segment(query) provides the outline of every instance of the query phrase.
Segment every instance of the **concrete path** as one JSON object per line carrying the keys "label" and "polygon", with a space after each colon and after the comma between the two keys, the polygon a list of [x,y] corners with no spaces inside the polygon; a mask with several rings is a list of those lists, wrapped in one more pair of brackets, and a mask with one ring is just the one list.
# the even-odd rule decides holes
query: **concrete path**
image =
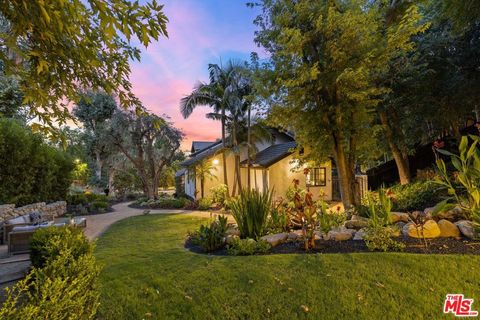
{"label": "concrete path", "polygon": [[[144,209],[136,209],[128,207],[129,203],[121,203],[113,206],[114,211],[109,213],[94,215],[88,215],[83,217],[87,219],[87,226],[85,230],[85,235],[92,240],[102,235],[108,228],[111,225],[117,221],[134,216],[143,215]],[[149,214],[186,214],[208,218],[212,217],[211,213],[207,211],[175,210],[176,209],[151,209]],[[233,222],[231,215],[227,215],[229,219],[229,222]]]}

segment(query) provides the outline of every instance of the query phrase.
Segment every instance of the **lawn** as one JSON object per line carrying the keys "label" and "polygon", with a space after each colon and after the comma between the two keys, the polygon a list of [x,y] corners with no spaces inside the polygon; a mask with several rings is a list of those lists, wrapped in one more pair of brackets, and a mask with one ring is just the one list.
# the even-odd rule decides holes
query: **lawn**
{"label": "lawn", "polygon": [[394,253],[341,254],[296,254],[238,257],[201,255],[190,252],[182,247],[186,232],[195,228],[202,222],[202,218],[180,215],[153,215],[135,217],[117,222],[99,239],[95,255],[104,267],[101,277],[101,296],[100,319],[286,319],[290,318],[309,319],[427,319],[447,318],[452,319],[453,315],[444,316],[441,311],[446,293],[462,293],[467,297],[476,299],[473,305],[475,310],[480,310],[480,276],[477,272],[480,261],[480,256],[444,255],[421,255]]}

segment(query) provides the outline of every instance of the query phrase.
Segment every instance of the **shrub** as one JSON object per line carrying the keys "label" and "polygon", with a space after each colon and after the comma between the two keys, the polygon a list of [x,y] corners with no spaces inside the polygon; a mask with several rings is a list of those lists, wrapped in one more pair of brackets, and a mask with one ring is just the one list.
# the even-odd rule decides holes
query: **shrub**
{"label": "shrub", "polygon": [[70,226],[66,226],[62,227],[55,227],[39,228],[33,235],[30,244],[31,251],[30,256],[33,267],[42,268],[48,261],[53,260],[63,251],[67,249],[71,251],[71,255],[75,258],[91,253],[92,247],[90,243],[83,233],[82,229]]}
{"label": "shrub", "polygon": [[88,200],[85,194],[83,193],[75,193],[71,194],[68,194],[66,198],[66,201],[68,205],[80,205],[78,204],[84,205],[88,204]]}
{"label": "shrub", "polygon": [[438,150],[438,152],[449,156],[452,164],[456,171],[454,175],[451,176],[444,161],[439,156],[436,161],[440,178],[434,182],[448,190],[449,198],[438,204],[434,210],[434,214],[451,209],[457,206],[461,208],[464,213],[466,219],[472,220],[477,232],[480,232],[480,151],[477,144],[480,142],[480,137],[476,136],[469,136],[473,141],[469,147],[469,138],[463,135],[459,147],[459,156],[444,150]]}
{"label": "shrub", "polygon": [[71,182],[71,173],[74,168],[74,162],[66,153],[45,143],[40,135],[32,133],[30,129],[11,119],[0,119],[0,157],[1,161],[0,170],[0,203],[14,203],[18,205],[23,205],[40,201],[49,202],[65,199]]}
{"label": "shrub", "polygon": [[418,181],[405,185],[396,185],[390,189],[395,200],[393,204],[393,209],[396,211],[400,211],[405,212],[418,210],[423,211],[425,208],[434,206],[443,199],[445,193],[443,192],[441,187],[431,181]]}
{"label": "shrub", "polygon": [[364,236],[363,237],[366,245],[370,251],[400,251],[406,248],[404,244],[393,239],[394,229],[391,227],[376,226],[374,225],[367,228]]}
{"label": "shrub", "polygon": [[106,210],[109,206],[109,202],[100,200],[96,200],[92,202],[92,206],[94,210]]}
{"label": "shrub", "polygon": [[272,202],[272,192],[261,193],[254,189],[252,190],[243,190],[241,194],[238,198],[231,201],[230,205],[233,216],[238,226],[241,238],[248,238],[257,239],[266,233],[267,220],[271,210]]}
{"label": "shrub", "polygon": [[41,249],[37,254],[44,253],[44,257],[32,259],[33,268],[24,280],[19,281],[11,288],[6,289],[6,299],[0,310],[0,319],[93,319],[99,306],[98,277],[100,270],[93,255],[93,247],[79,230],[69,227],[63,228],[48,228],[37,231],[35,237],[37,245],[41,243]]}
{"label": "shrub", "polygon": [[227,197],[228,187],[224,184],[220,184],[210,189],[210,193],[212,198],[213,203],[218,203],[223,205]]}
{"label": "shrub", "polygon": [[377,194],[371,192],[367,192],[366,196],[362,200],[362,206],[357,207],[357,211],[362,216],[369,218],[371,222],[377,226],[384,226],[388,225],[392,223],[392,218],[391,214],[393,205],[392,194],[391,192],[381,188]]}
{"label": "shrub", "polygon": [[206,210],[210,209],[210,208],[212,204],[212,200],[209,198],[203,198],[198,201],[198,209],[201,210]]}
{"label": "shrub", "polygon": [[284,232],[290,230],[290,220],[285,207],[282,201],[278,201],[275,206],[271,209],[269,218],[268,223],[268,228],[273,232]]}
{"label": "shrub", "polygon": [[341,226],[346,220],[346,216],[345,212],[341,212],[338,210],[334,212],[330,212],[327,208],[326,203],[322,201],[318,203],[320,209],[320,213],[318,217],[319,222],[321,230],[325,233],[336,227]]}
{"label": "shrub", "polygon": [[143,207],[147,207],[153,209],[181,209],[190,204],[189,200],[185,198],[162,198],[155,200],[153,199],[147,200],[144,198],[140,198],[134,203]]}
{"label": "shrub", "polygon": [[200,246],[205,252],[211,252],[221,248],[225,245],[225,233],[227,229],[227,218],[224,216],[219,216],[216,220],[212,222],[209,226],[201,225],[199,229],[195,232],[189,235],[190,240],[192,244]]}
{"label": "shrub", "polygon": [[267,241],[261,240],[256,241],[253,239],[242,239],[234,238],[231,244],[228,245],[227,251],[229,255],[240,256],[259,254],[264,254],[270,252],[271,246]]}

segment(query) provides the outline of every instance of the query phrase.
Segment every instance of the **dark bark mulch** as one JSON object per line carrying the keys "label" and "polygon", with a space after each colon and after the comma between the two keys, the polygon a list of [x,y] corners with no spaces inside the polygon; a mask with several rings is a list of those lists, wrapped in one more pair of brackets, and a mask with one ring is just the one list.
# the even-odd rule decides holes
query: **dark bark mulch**
{"label": "dark bark mulch", "polygon": [[[404,238],[395,239],[407,245],[402,252],[420,254],[471,254],[475,255],[480,254],[480,241],[464,239],[459,240],[451,238],[440,238],[428,240],[426,248],[422,239]],[[351,240],[346,241],[320,240],[316,240],[316,248],[307,252],[304,249],[304,243],[297,241],[284,243],[272,249],[270,254],[319,253],[331,254],[336,253],[353,253],[370,252],[364,242]],[[227,250],[223,248],[214,252],[206,253],[199,247],[194,245],[187,240],[185,243],[185,248],[196,253],[222,256],[227,254]]]}

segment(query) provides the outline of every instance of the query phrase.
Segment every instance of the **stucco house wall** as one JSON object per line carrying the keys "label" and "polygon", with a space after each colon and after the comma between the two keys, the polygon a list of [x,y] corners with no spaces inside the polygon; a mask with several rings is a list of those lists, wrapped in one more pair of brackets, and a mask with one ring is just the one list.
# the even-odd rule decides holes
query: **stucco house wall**
{"label": "stucco house wall", "polygon": [[[299,180],[299,186],[302,188],[306,188],[306,178],[303,171],[303,168],[297,169],[294,160],[294,155],[289,155],[289,156],[279,161],[268,168],[269,184],[270,188],[274,188],[276,197],[285,197],[288,188],[291,186],[294,179]],[[317,167],[326,167],[326,186],[313,186],[309,188],[312,193],[315,200],[320,199],[328,201],[332,199],[332,171],[331,162],[329,161]]]}

